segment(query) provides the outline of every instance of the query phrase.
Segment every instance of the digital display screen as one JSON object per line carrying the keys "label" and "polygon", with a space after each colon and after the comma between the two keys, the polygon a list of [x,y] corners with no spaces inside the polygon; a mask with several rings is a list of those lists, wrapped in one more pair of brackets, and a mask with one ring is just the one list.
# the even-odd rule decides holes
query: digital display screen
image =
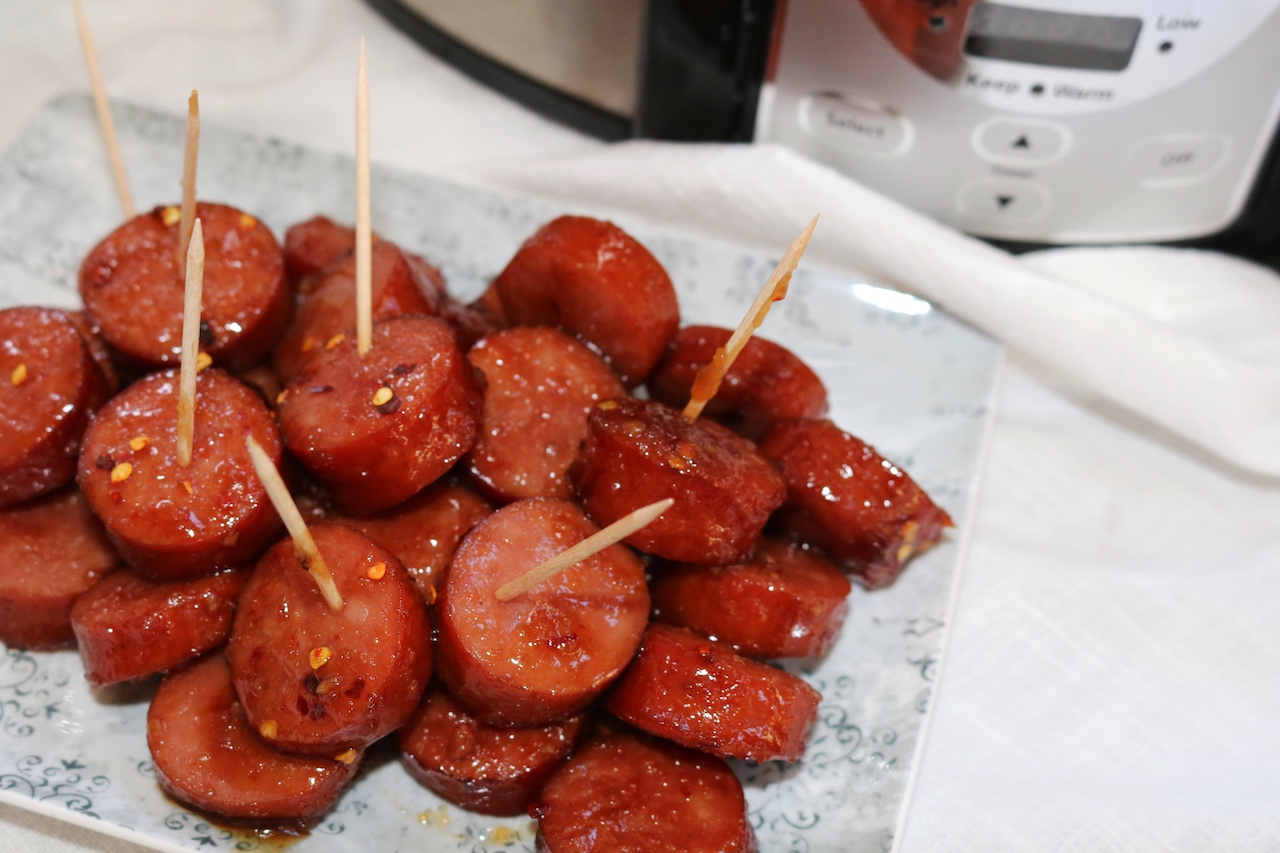
{"label": "digital display screen", "polygon": [[980,1],[972,10],[964,51],[972,56],[1057,67],[1111,71],[1124,70],[1129,64],[1142,24],[1141,18],[1076,14],[1027,8]]}

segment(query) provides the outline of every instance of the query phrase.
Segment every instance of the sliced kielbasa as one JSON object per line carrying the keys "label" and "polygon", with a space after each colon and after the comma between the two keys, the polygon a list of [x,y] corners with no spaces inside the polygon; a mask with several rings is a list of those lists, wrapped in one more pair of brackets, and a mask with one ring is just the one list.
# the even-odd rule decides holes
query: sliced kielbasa
{"label": "sliced kielbasa", "polygon": [[[773,422],[783,418],[816,418],[826,413],[828,404],[826,388],[813,370],[787,348],[754,335],[748,341],[725,375],[714,397],[706,405],[702,415],[713,417],[743,435],[756,440]],[[651,398],[681,409],[688,403],[694,381],[699,371],[711,362],[717,350],[728,343],[733,330],[712,326],[688,326],[678,332],[646,384]]]}
{"label": "sliced kielbasa", "polygon": [[585,346],[553,328],[525,326],[508,329],[484,338],[469,351],[466,358],[485,375],[484,414],[478,440],[468,456],[469,469],[483,488],[501,502],[540,496],[570,499],[571,492],[566,473],[588,431],[587,416],[599,401],[625,395],[624,387],[607,365]]}
{"label": "sliced kielbasa", "polygon": [[289,227],[285,233],[283,244],[283,257],[287,273],[292,281],[296,282],[303,278],[314,274],[344,259],[355,247],[356,234],[353,228],[339,224],[322,214]]}
{"label": "sliced kielbasa", "polygon": [[429,689],[418,709],[397,733],[403,766],[417,781],[452,804],[483,814],[512,816],[525,813],[540,791],[544,780],[570,755],[584,727],[585,715],[579,715],[565,721],[532,728],[495,727],[480,722],[438,684]]}
{"label": "sliced kielbasa", "polygon": [[804,658],[824,655],[835,642],[844,619],[851,586],[844,573],[824,558],[795,544],[764,538],[754,558],[742,563],[714,567],[667,563],[655,567],[650,585],[655,619],[689,628],[705,636],[732,644],[740,653],[759,658]]}
{"label": "sliced kielbasa", "polygon": [[106,401],[110,384],[95,362],[90,348],[67,313],[56,309],[33,307],[17,307],[0,311],[0,507],[16,504],[62,487],[74,477],[81,440],[92,412]]}
{"label": "sliced kielbasa", "polygon": [[[299,283],[299,298],[293,320],[274,352],[273,365],[281,381],[288,382],[317,355],[346,337],[354,337],[356,322],[356,260],[353,252],[336,264]],[[373,244],[371,259],[371,309],[374,322],[410,314],[435,315],[443,298],[444,282],[438,271],[423,260],[387,242]]]}
{"label": "sliced kielbasa", "polygon": [[98,686],[139,679],[157,672],[164,672],[226,643],[237,601],[249,574],[245,568],[192,579],[154,583],[125,568],[106,576],[78,598],[71,610],[71,622],[86,678],[91,685]]}
{"label": "sliced kielbasa", "polygon": [[462,541],[447,572],[434,614],[437,633],[438,672],[450,691],[482,721],[502,726],[534,726],[568,718],[581,710],[620,674],[638,647],[649,606],[643,566],[637,556],[622,545],[614,545],[505,603],[496,597],[495,591],[598,530],[574,504],[556,499],[536,498],[514,502],[484,519]]}
{"label": "sliced kielbasa", "polygon": [[870,446],[826,420],[788,420],[777,423],[761,440],[760,450],[777,464],[787,484],[787,501],[775,519],[779,526],[804,542],[822,550],[869,590],[887,586],[897,578],[911,556],[939,541],[945,527],[953,526],[950,518],[902,469],[882,457]]}
{"label": "sliced kielbasa", "polygon": [[359,766],[358,755],[346,762],[325,758],[290,756],[261,743],[247,722],[234,691],[229,667],[221,654],[215,654],[186,669],[167,676],[158,687],[147,714],[147,740],[161,788],[173,798],[208,813],[250,823],[285,821],[285,829],[304,829],[328,811],[355,776]]}
{"label": "sliced kielbasa", "polygon": [[394,554],[354,529],[341,524],[321,522],[309,529],[345,603],[338,613],[331,610],[287,539],[272,547],[259,562],[241,596],[226,652],[247,720],[267,743],[289,752],[334,757],[352,750],[358,752],[400,726],[416,708],[432,672],[430,628],[423,599]]}
{"label": "sliced kielbasa", "polygon": [[559,327],[598,351],[629,388],[641,383],[656,363],[680,324],[676,292],[664,268],[645,247],[612,223],[586,217],[562,216],[543,226],[521,246],[494,283],[507,321],[513,325],[537,325]]}
{"label": "sliced kielbasa", "polygon": [[363,532],[396,555],[411,575],[428,605],[434,604],[446,569],[462,537],[493,510],[492,504],[466,486],[450,482],[447,478],[430,485],[417,495],[390,509],[371,516],[351,517],[329,514],[329,519],[348,524]]}
{"label": "sliced kielbasa", "polygon": [[736,654],[728,645],[712,641],[685,628],[651,622],[638,655],[605,699],[605,707],[616,716],[644,731],[725,758],[739,758],[760,762],[778,759],[792,761],[800,759],[821,698],[819,692],[794,675]]}
{"label": "sliced kielbasa", "polygon": [[399,317],[374,324],[371,350],[360,356],[353,336],[322,353],[289,383],[277,407],[281,432],[288,449],[327,487],[338,507],[353,514],[370,514],[404,501],[447,472],[473,445],[480,421],[482,396],[470,365],[459,350],[447,325],[434,317]]}
{"label": "sliced kielbasa", "polygon": [[[154,366],[176,365],[180,362],[185,281],[180,275],[177,259],[180,213],[177,207],[159,207],[125,222],[88,253],[79,270],[79,291],[89,316],[100,326],[103,336],[118,351],[140,364]],[[196,214],[201,221],[205,248],[201,346],[219,365],[234,369],[254,363],[269,352],[287,326],[293,300],[285,278],[282,251],[271,231],[252,215],[222,204],[197,203]]]}
{"label": "sliced kielbasa", "polygon": [[75,600],[121,562],[78,488],[69,487],[30,502],[0,510],[0,640],[12,648],[53,649],[73,645],[71,614]]}
{"label": "sliced kielbasa", "polygon": [[728,766],[718,758],[630,733],[617,733],[591,740],[552,776],[531,812],[538,816],[538,853],[587,853],[594,850],[615,853],[651,853],[655,851],[680,851],[684,853],[755,853],[758,847],[748,819],[743,787]]}
{"label": "sliced kielbasa", "polygon": [[678,411],[654,401],[623,398],[598,403],[589,417],[589,434],[569,472],[574,491],[590,515],[601,525],[611,523],[637,508],[665,498],[674,498],[675,506],[625,541],[644,551],[681,562],[717,565],[743,560],[752,553],[770,514],[781,504],[786,494],[780,474],[752,443],[712,420],[687,421]]}
{"label": "sliced kielbasa", "polygon": [[254,470],[245,439],[251,435],[279,467],[283,448],[272,416],[257,394],[223,371],[210,367],[197,375],[194,440],[191,465],[183,467],[177,461],[177,407],[179,376],[177,368],[150,374],[119,393],[98,414],[86,432],[79,460],[78,482],[121,555],[142,574],[153,580],[193,577],[249,563],[277,536],[282,524]]}

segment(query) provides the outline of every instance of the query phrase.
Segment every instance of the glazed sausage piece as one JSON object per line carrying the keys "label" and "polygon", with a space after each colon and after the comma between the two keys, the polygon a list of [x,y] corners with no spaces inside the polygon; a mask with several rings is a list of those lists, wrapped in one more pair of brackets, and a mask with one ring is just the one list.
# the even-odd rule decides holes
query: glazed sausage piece
{"label": "glazed sausage piece", "polygon": [[249,723],[268,744],[288,752],[329,757],[355,753],[402,725],[417,705],[432,673],[430,630],[424,601],[395,555],[352,528],[337,523],[320,523],[309,528],[345,603],[340,612],[331,611],[287,538],[263,555],[243,592],[226,650],[237,692]]}
{"label": "glazed sausage piece", "polygon": [[[171,205],[138,215],[111,233],[87,255],[79,270],[79,290],[87,312],[112,347],[141,365],[168,366],[180,363],[184,291],[185,283],[177,263],[180,211]],[[250,365],[268,353],[285,330],[292,308],[292,297],[286,281],[281,248],[269,229],[253,216],[226,205],[199,202],[196,212],[204,234],[205,253],[201,346],[219,365],[234,369]]]}
{"label": "glazed sausage piece", "polygon": [[92,412],[104,403],[109,393],[108,381],[94,361],[90,348],[67,313],[59,310],[34,307],[18,307],[0,311],[0,507],[10,506],[50,492],[68,483],[74,477],[81,440]]}
{"label": "glazed sausage piece", "polygon": [[485,375],[484,414],[479,437],[468,457],[469,468],[480,485],[499,502],[541,496],[570,499],[571,493],[566,473],[587,433],[587,417],[597,402],[626,394],[622,384],[603,361],[583,345],[562,333],[546,327],[515,327],[486,337],[468,352],[467,359]]}
{"label": "glazed sausage piece", "polygon": [[353,514],[371,514],[408,499],[445,473],[473,446],[480,421],[482,397],[471,367],[459,350],[446,324],[433,317],[400,317],[374,324],[371,350],[359,356],[354,335],[322,353],[286,387],[278,409],[281,433],[289,449],[327,488],[340,509]]}
{"label": "glazed sausage piece", "polygon": [[676,292],[665,270],[648,250],[612,223],[585,217],[563,216],[545,225],[523,244],[494,283],[509,324],[551,326],[564,330],[597,351],[630,389],[645,380],[680,324]]}
{"label": "glazed sausage piece", "polygon": [[428,789],[457,806],[483,814],[512,816],[526,813],[528,806],[535,800],[546,778],[570,755],[584,728],[585,717],[580,715],[563,722],[532,728],[504,728],[487,725],[477,720],[437,683],[428,691],[417,711],[397,733],[402,762],[409,774]]}
{"label": "glazed sausage piece", "polygon": [[808,732],[816,718],[820,694],[798,677],[737,654],[726,644],[715,642],[684,628],[651,622],[638,655],[605,699],[605,707],[619,718],[648,733],[725,758],[740,758],[759,762],[779,759],[793,762],[803,755]]}
{"label": "glazed sausage piece", "polygon": [[499,601],[494,592],[499,588],[594,533],[597,529],[574,504],[548,497],[515,501],[486,518],[463,539],[450,566],[435,610],[438,670],[446,686],[480,721],[501,726],[536,726],[568,718],[582,710],[622,672],[638,647],[650,604],[642,564],[634,553],[617,544],[508,601]]}
{"label": "glazed sausage piece", "polygon": [[654,568],[650,585],[654,619],[689,628],[705,636],[727,642],[741,653],[756,658],[809,658],[826,654],[838,637],[846,613],[850,584],[844,573],[824,558],[795,544],[765,538],[752,560],[719,568],[667,562]]}
{"label": "glazed sausage piece", "polygon": [[427,604],[434,604],[446,569],[462,537],[494,509],[489,502],[466,486],[442,480],[432,484],[409,500],[373,516],[347,517],[332,514],[328,517],[356,528],[395,554],[410,574]]}
{"label": "glazed sausage piece", "polygon": [[71,613],[75,600],[121,562],[79,490],[70,487],[30,502],[0,510],[0,638],[8,647],[42,650],[67,647],[73,644]]}
{"label": "glazed sausage piece", "polygon": [[790,420],[777,423],[761,441],[760,450],[777,464],[787,483],[787,500],[775,520],[794,537],[821,550],[868,589],[879,589],[894,582],[911,556],[936,543],[953,521],[903,470],[877,454],[873,448],[826,420]]}
{"label": "glazed sausage piece", "polygon": [[192,463],[184,467],[177,462],[177,404],[179,377],[177,369],[150,374],[124,390],[103,407],[86,432],[79,460],[78,482],[121,555],[142,575],[156,581],[193,577],[243,565],[253,560],[278,534],[282,525],[252,466],[245,439],[251,434],[279,467],[283,448],[271,412],[253,391],[221,370],[212,367],[198,373]]}
{"label": "glazed sausage piece", "polygon": [[[757,439],[774,422],[783,418],[815,418],[826,414],[828,403],[826,389],[817,375],[799,357],[780,345],[754,335],[748,341],[727,372],[715,395],[706,405],[702,415],[713,417],[748,438]],[[733,330],[712,326],[691,326],[680,329],[646,384],[652,398],[681,409],[688,403],[692,387],[699,370],[711,362],[717,350],[728,343]]]}
{"label": "glazed sausage piece", "polygon": [[[287,383],[315,357],[344,337],[353,337],[356,323],[356,258],[352,252],[337,264],[299,283],[299,296],[293,320],[274,352],[273,365],[281,381]],[[435,315],[443,298],[444,284],[439,272],[420,258],[403,251],[390,242],[378,242],[373,245],[371,291],[373,320],[377,321],[410,314]]]}
{"label": "glazed sausage piece", "polygon": [[622,398],[598,403],[589,417],[589,433],[569,474],[576,495],[590,515],[603,526],[638,508],[665,498],[675,498],[675,505],[652,523],[625,540],[643,551],[676,561],[718,566],[742,560],[752,554],[770,514],[781,504],[786,494],[779,472],[749,441],[710,420],[687,421],[678,411],[653,401]]}
{"label": "glazed sausage piece", "polygon": [[650,853],[654,851],[681,851],[685,853],[754,853],[758,848],[747,817],[744,792],[738,779],[724,762],[712,756],[629,733],[617,733],[595,739],[579,750],[546,784],[538,804],[530,810],[538,816],[538,853],[587,853],[594,850],[615,853]]}
{"label": "glazed sausage piece", "polygon": [[300,831],[317,820],[333,806],[344,789],[354,778],[360,763],[286,755],[262,743],[245,720],[234,690],[229,668],[222,654],[215,654],[165,678],[158,687],[147,714],[147,740],[161,788],[170,796],[197,809],[239,821],[258,823],[288,822],[286,828]]}
{"label": "glazed sausage piece", "polygon": [[231,570],[200,578],[154,583],[127,569],[111,573],[78,598],[71,610],[71,623],[87,680],[93,687],[139,679],[154,673],[168,671],[189,660],[225,644],[239,596],[248,576],[247,569]]}
{"label": "glazed sausage piece", "polygon": [[356,237],[354,229],[337,223],[322,214],[292,226],[286,230],[283,245],[283,260],[290,280],[296,282],[303,278],[314,274],[344,259],[346,255],[354,250]]}

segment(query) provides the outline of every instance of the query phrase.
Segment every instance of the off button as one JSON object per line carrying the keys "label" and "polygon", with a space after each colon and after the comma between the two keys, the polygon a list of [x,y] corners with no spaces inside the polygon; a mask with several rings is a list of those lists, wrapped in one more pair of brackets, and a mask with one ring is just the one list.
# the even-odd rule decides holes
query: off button
{"label": "off button", "polygon": [[1124,161],[1125,169],[1142,188],[1176,187],[1197,182],[1213,174],[1228,158],[1231,146],[1228,138],[1219,134],[1203,133],[1199,134],[1180,134],[1156,137],[1141,142],[1130,151]]}
{"label": "off button", "polygon": [[804,98],[799,105],[799,119],[801,127],[813,138],[839,150],[867,156],[880,157],[898,156],[908,150],[914,138],[911,124],[888,105],[835,93],[819,93]]}

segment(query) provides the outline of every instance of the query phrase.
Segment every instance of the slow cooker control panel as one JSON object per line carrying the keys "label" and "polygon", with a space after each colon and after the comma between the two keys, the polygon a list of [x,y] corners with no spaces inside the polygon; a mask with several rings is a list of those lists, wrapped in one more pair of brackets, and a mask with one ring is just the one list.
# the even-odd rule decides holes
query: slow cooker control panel
{"label": "slow cooker control panel", "polygon": [[756,140],[782,142],[834,166],[861,182],[965,231],[994,238],[1057,243],[1175,240],[1215,234],[1239,218],[1269,147],[1280,111],[1280,0],[1017,0],[1016,4],[951,0],[810,0],[788,3],[758,114]]}

